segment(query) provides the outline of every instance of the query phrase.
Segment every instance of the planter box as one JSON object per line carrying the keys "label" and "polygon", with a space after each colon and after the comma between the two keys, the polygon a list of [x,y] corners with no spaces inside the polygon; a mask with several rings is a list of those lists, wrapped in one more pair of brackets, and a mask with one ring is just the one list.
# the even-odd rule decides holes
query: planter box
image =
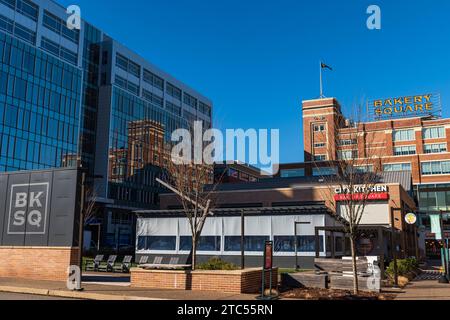
{"label": "planter box", "polygon": [[2,246],[0,249],[0,277],[18,278],[40,280],[66,281],[67,277],[67,268],[71,265],[78,265],[78,248],[70,247],[10,247]]}
{"label": "planter box", "polygon": [[[218,291],[230,293],[260,293],[261,289],[262,272],[262,268],[257,268],[227,271],[221,270],[198,270],[194,271],[186,270],[146,270],[139,268],[131,268],[131,286],[139,288],[168,289],[190,290],[197,291]],[[278,268],[272,270],[272,284],[273,288],[277,288],[278,278]],[[268,287],[270,274],[266,272],[266,287]]]}

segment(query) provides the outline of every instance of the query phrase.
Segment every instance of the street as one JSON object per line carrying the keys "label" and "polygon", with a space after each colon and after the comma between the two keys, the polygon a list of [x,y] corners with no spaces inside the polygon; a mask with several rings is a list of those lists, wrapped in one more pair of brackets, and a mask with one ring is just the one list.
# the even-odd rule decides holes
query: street
{"label": "street", "polygon": [[10,293],[4,292],[0,292],[0,301],[5,300],[78,300],[76,299],[62,298],[38,295],[24,294]]}

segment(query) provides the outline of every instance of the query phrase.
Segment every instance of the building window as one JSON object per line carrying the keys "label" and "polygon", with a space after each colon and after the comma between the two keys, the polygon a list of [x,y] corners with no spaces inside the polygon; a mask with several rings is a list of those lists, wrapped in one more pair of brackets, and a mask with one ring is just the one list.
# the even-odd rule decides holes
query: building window
{"label": "building window", "polygon": [[447,146],[444,142],[443,144],[425,144],[424,147],[424,151],[426,154],[437,153],[442,153],[447,152]]}
{"label": "building window", "polygon": [[34,45],[36,40],[36,33],[33,31],[17,23],[15,23],[14,33],[17,37],[30,43]]}
{"label": "building window", "polygon": [[313,176],[318,177],[323,176],[327,176],[336,175],[337,173],[337,168],[335,167],[324,167],[320,168],[313,168]]}
{"label": "building window", "polygon": [[313,127],[314,132],[321,132],[325,131],[325,124],[315,124]]}
{"label": "building window", "polygon": [[315,143],[314,146],[314,148],[322,148],[326,146],[326,143]]}
{"label": "building window", "polygon": [[423,139],[432,139],[445,138],[445,131],[444,127],[435,127],[431,128],[424,128],[423,131]]}
{"label": "building window", "polygon": [[156,106],[162,108],[163,108],[163,98],[159,97],[156,95],[144,89],[143,88],[142,94],[143,98],[150,102]]}
{"label": "building window", "polygon": [[416,154],[416,146],[414,145],[410,145],[412,146],[405,146],[395,147],[394,150],[394,154],[395,156],[412,155]]}
{"label": "building window", "polygon": [[166,109],[170,112],[177,115],[177,116],[181,116],[182,111],[181,107],[174,104],[168,101],[166,101]]}
{"label": "building window", "polygon": [[406,130],[395,130],[393,133],[393,141],[414,141],[415,139],[415,132],[413,129],[410,129]]}
{"label": "building window", "polygon": [[124,56],[118,53],[116,55],[116,66],[140,79],[140,66],[137,64],[133,62]]}
{"label": "building window", "polygon": [[73,63],[71,64],[77,65],[78,61],[78,58],[77,53],[71,51],[65,48],[60,46],[56,43],[44,37],[42,37],[41,42],[41,47],[45,50],[59,57],[68,62]]}
{"label": "building window", "polygon": [[0,4],[1,3],[9,7],[14,10],[15,8],[15,0],[0,0]]}
{"label": "building window", "polygon": [[374,166],[372,165],[366,165],[362,166],[355,166],[353,167],[354,171],[355,172],[359,173],[363,173],[374,172]]}
{"label": "building window", "polygon": [[166,93],[172,97],[180,101],[181,101],[181,89],[178,88],[169,83],[167,83],[166,86]]}
{"label": "building window", "polygon": [[150,85],[162,91],[163,91],[164,84],[164,80],[158,76],[151,72],[145,69],[144,68],[143,80]]}
{"label": "building window", "polygon": [[35,21],[37,21],[38,17],[38,6],[31,2],[32,1],[24,0],[17,0],[17,6],[16,11],[26,16]]}
{"label": "building window", "polygon": [[[221,251],[221,237],[219,236],[200,236],[197,248],[198,251]],[[192,236],[180,236],[180,243],[179,250],[182,251],[190,251],[192,248]]]}
{"label": "building window", "polygon": [[176,236],[138,236],[138,250],[142,250],[163,251],[176,251]]}
{"label": "building window", "polygon": [[397,163],[393,164],[387,164],[383,165],[383,171],[389,172],[396,171],[411,171],[411,163]]}
{"label": "building window", "polygon": [[[295,236],[274,236],[274,252],[295,252]],[[315,236],[297,236],[297,252],[315,252],[316,243],[315,242]],[[324,252],[323,240],[323,236],[319,236],[319,252]]]}
{"label": "building window", "polygon": [[14,21],[2,15],[0,15],[0,29],[5,31],[11,34],[13,33]]}
{"label": "building window", "polygon": [[[264,248],[265,242],[266,241],[270,240],[270,236],[244,236],[244,247],[245,251],[250,252],[263,252]],[[225,244],[224,251],[233,252],[237,252],[241,251],[241,236],[225,236]]]}
{"label": "building window", "polygon": [[72,29],[67,28],[67,23],[44,9],[43,25],[48,29],[69,40],[78,45],[79,39],[79,30],[75,29],[71,30]]}
{"label": "building window", "polygon": [[422,175],[435,175],[450,174],[450,161],[438,161],[434,162],[424,162],[421,164],[422,170]]}
{"label": "building window", "polygon": [[115,77],[115,84],[120,87],[136,95],[140,95],[139,94],[140,89],[138,85],[134,84],[131,82],[117,75]]}
{"label": "building window", "polygon": [[184,95],[183,102],[191,107],[195,109],[197,109],[197,99],[186,93],[184,93]]}
{"label": "building window", "polygon": [[303,168],[299,169],[285,169],[280,171],[280,175],[282,178],[299,177],[304,177],[305,175],[305,169]]}
{"label": "building window", "polygon": [[342,146],[354,145],[357,144],[357,139],[341,139],[343,140],[339,140],[339,145]]}
{"label": "building window", "polygon": [[326,161],[327,157],[326,155],[314,155],[314,161]]}
{"label": "building window", "polygon": [[338,159],[341,160],[348,160],[357,159],[358,157],[358,151],[356,150],[339,150],[338,153]]}
{"label": "building window", "polygon": [[211,117],[211,107],[208,105],[200,101],[199,102],[199,111],[203,114],[209,116],[207,117]]}

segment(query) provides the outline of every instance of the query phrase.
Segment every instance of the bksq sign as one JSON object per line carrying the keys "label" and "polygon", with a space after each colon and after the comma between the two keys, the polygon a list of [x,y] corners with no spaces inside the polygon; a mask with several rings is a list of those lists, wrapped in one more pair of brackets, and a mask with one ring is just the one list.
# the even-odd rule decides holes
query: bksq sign
{"label": "bksq sign", "polygon": [[8,227],[7,234],[45,234],[48,208],[49,183],[32,183],[30,184],[19,184],[11,185],[10,195],[9,212]]}
{"label": "bksq sign", "polygon": [[379,99],[368,102],[368,111],[370,117],[376,120],[383,120],[391,118],[401,118],[419,116],[427,116],[440,115],[441,110],[440,95],[428,93],[427,94],[390,98]]}

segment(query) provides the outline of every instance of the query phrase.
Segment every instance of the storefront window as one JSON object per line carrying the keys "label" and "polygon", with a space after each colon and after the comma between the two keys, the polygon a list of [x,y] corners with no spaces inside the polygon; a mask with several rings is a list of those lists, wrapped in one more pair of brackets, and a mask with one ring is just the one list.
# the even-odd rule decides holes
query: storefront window
{"label": "storefront window", "polygon": [[[293,236],[274,236],[274,252],[295,252],[295,245],[294,241],[295,237]],[[315,236],[297,236],[297,252],[315,252]],[[319,251],[323,253],[323,236],[319,236]]]}
{"label": "storefront window", "polygon": [[[221,243],[220,236],[201,236],[198,243],[197,250],[200,251],[220,251]],[[190,236],[181,236],[180,239],[180,246],[179,250],[182,251],[190,251],[192,248],[192,237]]]}
{"label": "storefront window", "polygon": [[164,251],[175,251],[176,247],[176,236],[140,236],[138,239],[138,250],[143,250]]}
{"label": "storefront window", "polygon": [[[245,251],[252,252],[263,252],[264,248],[265,242],[270,240],[270,236],[245,236],[244,241],[244,245]],[[225,236],[225,246],[224,251],[241,251],[241,236]]]}

